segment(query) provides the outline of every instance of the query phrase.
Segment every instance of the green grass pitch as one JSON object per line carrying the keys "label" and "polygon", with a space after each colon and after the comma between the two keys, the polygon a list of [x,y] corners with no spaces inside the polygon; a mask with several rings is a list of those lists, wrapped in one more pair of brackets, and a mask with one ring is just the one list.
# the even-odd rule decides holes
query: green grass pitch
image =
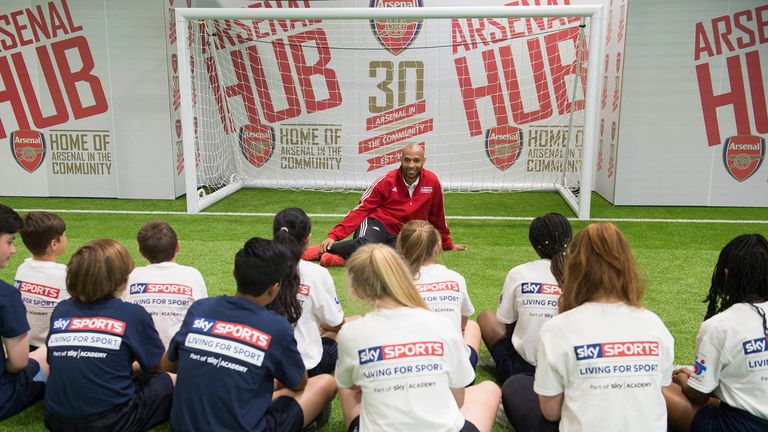
{"label": "green grass pitch", "polygon": [[[264,190],[243,190],[211,207],[199,215],[180,214],[186,208],[183,199],[171,201],[100,199],[0,197],[0,202],[18,209],[92,210],[100,212],[59,212],[68,225],[69,249],[59,262],[66,263],[71,253],[84,241],[106,237],[118,239],[126,245],[139,266],[145,264],[138,252],[135,236],[140,226],[149,219],[158,218],[168,221],[177,231],[181,245],[178,262],[198,268],[204,274],[210,295],[233,294],[234,286],[231,274],[234,254],[245,240],[253,236],[271,237],[272,214],[286,207],[301,207],[311,214],[344,214],[357,203],[360,193],[319,193]],[[675,338],[675,363],[692,363],[695,336],[705,311],[704,299],[719,251],[732,238],[741,233],[768,233],[768,208],[613,207],[597,195],[593,195],[592,218],[613,220],[628,237],[648,283],[643,304],[661,317]],[[537,257],[526,238],[530,218],[552,211],[575,216],[556,193],[520,193],[515,194],[447,194],[445,204],[454,242],[468,244],[469,251],[443,253],[440,258],[446,265],[465,276],[476,311],[495,310],[503,281],[508,269]],[[0,431],[44,431],[42,404],[37,404],[21,414],[0,422]],[[366,313],[368,306],[348,295],[342,269],[331,269],[338,293],[348,315]],[[314,216],[313,222],[314,243],[321,241],[329,229],[339,220],[339,216]],[[30,255],[19,240],[16,253],[7,269],[0,270],[0,279],[12,281],[18,263]],[[333,415],[324,431],[344,431],[343,419],[336,399]],[[478,368],[479,380],[492,379],[491,370],[482,366]],[[461,218],[457,216],[489,217],[517,217],[521,219]],[[586,222],[573,220],[574,232],[586,226]],[[491,359],[484,347],[480,359]],[[507,430],[497,425],[495,431]],[[169,430],[167,424],[158,430]],[[248,215],[227,213],[255,213]]]}

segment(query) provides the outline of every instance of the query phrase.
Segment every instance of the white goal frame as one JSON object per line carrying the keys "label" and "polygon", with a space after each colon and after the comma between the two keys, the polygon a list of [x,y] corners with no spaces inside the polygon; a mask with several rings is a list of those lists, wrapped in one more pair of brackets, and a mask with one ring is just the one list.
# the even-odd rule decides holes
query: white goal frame
{"label": "white goal frame", "polygon": [[333,20],[346,19],[381,19],[480,18],[559,17],[582,17],[590,20],[584,117],[584,130],[580,179],[578,199],[567,190],[563,180],[556,184],[544,186],[539,190],[557,190],[581,220],[590,218],[594,150],[597,145],[599,122],[600,67],[599,62],[603,54],[604,27],[603,22],[604,5],[600,4],[581,5],[533,6],[416,7],[371,8],[367,7],[251,9],[247,8],[176,8],[176,34],[181,36],[177,44],[179,68],[179,81],[181,101],[180,110],[184,158],[186,201],[188,213],[196,213],[248,185],[242,180],[237,179],[228,185],[202,198],[198,196],[197,175],[195,160],[194,111],[192,101],[192,86],[188,51],[190,33],[186,27],[191,20],[214,19],[284,19],[288,20],[307,19]]}

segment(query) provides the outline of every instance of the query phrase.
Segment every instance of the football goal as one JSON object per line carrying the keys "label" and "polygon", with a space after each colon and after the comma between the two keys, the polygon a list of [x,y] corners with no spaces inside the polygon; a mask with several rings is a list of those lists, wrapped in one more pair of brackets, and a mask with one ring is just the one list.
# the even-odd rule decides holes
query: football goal
{"label": "football goal", "polygon": [[[373,1],[373,7],[301,7],[261,9],[185,8],[176,10],[182,124],[187,212],[197,212],[245,186],[323,191],[362,190],[378,177],[399,166],[400,148],[411,143],[425,147],[426,168],[439,175],[444,190],[461,192],[558,191],[581,219],[589,217],[598,108],[602,21],[602,5],[433,7],[421,7],[421,0]],[[322,2],[342,6],[349,2]],[[309,2],[283,2],[296,6]]]}

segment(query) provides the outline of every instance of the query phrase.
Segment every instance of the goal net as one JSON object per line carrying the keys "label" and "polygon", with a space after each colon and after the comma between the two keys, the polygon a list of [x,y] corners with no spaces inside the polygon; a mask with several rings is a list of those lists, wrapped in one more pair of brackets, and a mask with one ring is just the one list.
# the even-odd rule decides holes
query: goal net
{"label": "goal net", "polygon": [[[280,9],[177,9],[177,34],[185,36],[178,43],[185,172],[188,212],[197,212],[244,186],[329,191],[364,189],[379,176],[399,166],[399,149],[411,143],[425,147],[426,168],[437,173],[445,191],[473,192],[558,190],[581,219],[589,217],[593,148],[595,136],[602,6],[422,7],[422,0],[373,0],[372,7],[299,7]],[[329,1],[322,6],[346,3]],[[283,2],[297,7],[302,2]]]}

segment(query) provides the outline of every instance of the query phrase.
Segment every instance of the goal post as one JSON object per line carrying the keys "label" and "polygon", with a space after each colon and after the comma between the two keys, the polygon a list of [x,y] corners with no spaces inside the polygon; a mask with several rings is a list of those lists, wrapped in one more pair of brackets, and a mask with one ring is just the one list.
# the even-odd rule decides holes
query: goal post
{"label": "goal post", "polygon": [[[559,192],[581,220],[589,218],[598,121],[603,31],[603,5],[564,5],[558,6],[393,7],[348,7],[248,9],[234,8],[176,8],[182,131],[187,212],[196,213],[245,186],[319,190],[365,189],[374,179],[397,166],[399,147],[414,143],[426,147],[427,168],[439,174],[445,191],[493,191],[548,190]],[[419,6],[422,0],[409,0]]]}

